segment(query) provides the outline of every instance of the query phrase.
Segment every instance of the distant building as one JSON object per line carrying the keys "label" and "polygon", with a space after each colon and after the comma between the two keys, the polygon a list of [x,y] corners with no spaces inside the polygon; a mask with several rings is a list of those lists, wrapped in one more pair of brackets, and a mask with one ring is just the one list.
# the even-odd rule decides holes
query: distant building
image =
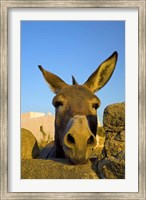
{"label": "distant building", "polygon": [[22,113],[21,115],[21,119],[24,119],[33,118],[45,116],[45,114],[40,112],[28,112],[26,113]]}
{"label": "distant building", "polygon": [[27,129],[33,133],[37,140],[39,144],[42,144],[47,141],[54,139],[54,124],[55,116],[50,114],[49,112],[46,116],[44,113],[34,112],[29,112],[27,113],[22,113],[21,116],[21,128],[23,128]]}

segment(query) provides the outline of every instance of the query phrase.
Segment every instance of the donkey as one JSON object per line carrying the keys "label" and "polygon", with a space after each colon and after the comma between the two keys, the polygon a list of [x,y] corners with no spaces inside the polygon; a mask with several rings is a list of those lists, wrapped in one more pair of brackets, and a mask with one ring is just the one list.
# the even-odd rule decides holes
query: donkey
{"label": "donkey", "polygon": [[76,81],[72,75],[72,80],[73,84],[69,85],[60,78],[54,74],[45,70],[41,65],[38,66],[51,89],[56,95],[52,102],[55,108],[55,139],[54,143],[50,144],[42,151],[41,156],[47,158],[66,158],[70,164],[81,164],[86,163],[89,159],[97,143],[96,138],[97,129],[98,125],[97,114],[97,110],[100,105],[100,100],[94,93],[103,87],[108,81],[112,75],[116,65],[118,54],[117,52],[114,52],[109,58],[105,60],[87,80],[83,85],[79,85]]}

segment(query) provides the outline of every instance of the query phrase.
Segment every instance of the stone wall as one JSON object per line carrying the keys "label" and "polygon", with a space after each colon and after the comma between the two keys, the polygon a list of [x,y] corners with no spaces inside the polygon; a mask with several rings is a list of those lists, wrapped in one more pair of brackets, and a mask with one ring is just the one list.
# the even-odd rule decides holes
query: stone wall
{"label": "stone wall", "polygon": [[114,179],[124,179],[125,177],[125,103],[116,103],[118,104],[109,105],[104,111],[103,121],[103,125],[105,132],[106,136],[105,137],[105,142],[104,147],[102,153],[99,158],[97,163],[98,173],[98,174],[100,178]]}
{"label": "stone wall", "polygon": [[[53,158],[49,160],[39,159],[40,150],[37,145],[37,141],[31,132],[22,128],[21,147],[22,147],[21,152],[22,163],[21,164],[21,179],[40,179],[44,178],[51,179],[97,179],[125,179],[125,103],[119,103],[117,104],[109,105],[104,111],[103,123],[103,127],[99,127],[98,138],[98,145],[95,151],[92,159],[87,163],[83,165],[72,165],[67,162],[67,160],[60,158],[59,159]],[[42,119],[33,119],[33,125],[39,128]],[[46,118],[46,123],[47,123],[50,118]],[[46,132],[45,125],[42,125],[44,128]]]}

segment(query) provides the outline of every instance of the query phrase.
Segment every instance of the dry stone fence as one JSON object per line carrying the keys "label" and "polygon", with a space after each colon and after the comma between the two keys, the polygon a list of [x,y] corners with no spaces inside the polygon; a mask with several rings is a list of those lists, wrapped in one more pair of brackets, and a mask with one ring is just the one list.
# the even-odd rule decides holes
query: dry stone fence
{"label": "dry stone fence", "polygon": [[[107,106],[104,111],[103,122],[103,127],[100,127],[98,133],[98,142],[99,146],[95,150],[93,154],[93,158],[87,163],[83,165],[72,165],[68,163],[66,159],[57,159],[45,160],[39,159],[39,152],[40,148],[37,141],[41,141],[41,137],[37,135],[43,132],[43,131],[48,134],[54,132],[54,122],[52,123],[54,116],[41,116],[33,117],[28,120],[34,123],[32,127],[24,116],[22,123],[23,128],[21,132],[21,179],[46,179],[44,178],[52,179],[108,179],[125,179],[125,103],[118,103]],[[49,123],[50,128],[48,130],[46,123]],[[44,118],[45,123],[42,122]],[[27,127],[23,125],[27,125]],[[39,127],[42,126],[42,128]]]}
{"label": "dry stone fence", "polygon": [[97,163],[98,169],[98,174],[100,178],[117,179],[117,178],[121,179],[125,178],[125,103],[116,103],[118,104],[109,105],[104,111],[103,124],[106,135],[105,140],[104,147],[102,152]]}

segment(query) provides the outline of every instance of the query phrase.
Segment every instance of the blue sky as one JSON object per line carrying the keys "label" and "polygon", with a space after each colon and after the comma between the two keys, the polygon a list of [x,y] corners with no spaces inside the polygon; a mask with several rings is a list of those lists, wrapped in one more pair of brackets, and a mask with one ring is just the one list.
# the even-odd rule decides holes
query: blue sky
{"label": "blue sky", "polygon": [[42,65],[47,70],[57,75],[70,85],[72,82],[71,75],[75,76],[78,83],[83,84],[87,79],[103,61],[111,55],[114,51],[118,51],[118,59],[116,68],[109,82],[99,91],[95,94],[101,99],[101,107],[97,110],[101,122],[102,120],[104,108],[109,104],[121,102],[125,101],[125,21],[21,21],[21,113],[33,111],[34,112],[43,112],[47,113],[50,112],[54,115],[54,108],[52,104],[52,99],[54,95],[44,80],[41,73],[38,68],[38,65]]}

